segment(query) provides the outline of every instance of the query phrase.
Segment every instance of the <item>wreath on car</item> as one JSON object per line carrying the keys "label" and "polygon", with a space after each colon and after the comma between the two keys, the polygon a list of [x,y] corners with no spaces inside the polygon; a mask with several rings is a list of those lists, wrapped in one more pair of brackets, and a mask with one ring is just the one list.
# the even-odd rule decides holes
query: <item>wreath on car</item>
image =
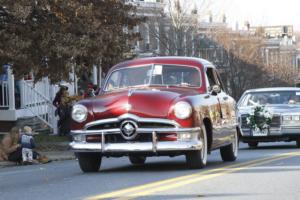
{"label": "wreath on car", "polygon": [[273,115],[270,111],[263,106],[256,106],[247,118],[247,123],[250,127],[252,129],[258,131],[258,130],[261,131],[269,128],[270,123],[271,125]]}

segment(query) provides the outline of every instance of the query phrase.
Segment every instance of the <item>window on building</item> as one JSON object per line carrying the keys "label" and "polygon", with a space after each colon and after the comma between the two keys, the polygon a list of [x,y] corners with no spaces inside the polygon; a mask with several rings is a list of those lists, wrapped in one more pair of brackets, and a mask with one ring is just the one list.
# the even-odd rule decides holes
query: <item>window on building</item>
{"label": "window on building", "polygon": [[283,33],[286,34],[288,33],[288,27],[287,26],[283,26]]}
{"label": "window on building", "polygon": [[146,43],[145,48],[148,52],[150,49],[150,44],[148,43]]}
{"label": "window on building", "polygon": [[299,71],[300,69],[300,58],[297,59],[297,65]]}

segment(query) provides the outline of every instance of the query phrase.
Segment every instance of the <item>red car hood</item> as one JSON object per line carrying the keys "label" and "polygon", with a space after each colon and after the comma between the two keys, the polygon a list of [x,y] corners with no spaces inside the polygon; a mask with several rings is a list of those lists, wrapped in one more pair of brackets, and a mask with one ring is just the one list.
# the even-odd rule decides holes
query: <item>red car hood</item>
{"label": "red car hood", "polygon": [[117,117],[123,114],[128,113],[134,114],[143,117],[147,117],[166,118],[168,115],[173,101],[178,98],[185,97],[183,96],[198,94],[194,91],[189,89],[182,88],[163,88],[159,89],[147,88],[142,89],[136,89],[124,90],[116,92],[108,93],[98,96],[93,99],[92,110],[93,108],[94,120]]}

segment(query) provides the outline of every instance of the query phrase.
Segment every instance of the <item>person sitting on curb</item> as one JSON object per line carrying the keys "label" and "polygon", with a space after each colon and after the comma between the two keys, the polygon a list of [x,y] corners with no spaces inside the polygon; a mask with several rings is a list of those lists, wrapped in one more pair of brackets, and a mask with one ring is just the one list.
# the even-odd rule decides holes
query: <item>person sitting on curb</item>
{"label": "person sitting on curb", "polygon": [[36,147],[35,142],[33,137],[33,133],[31,128],[29,126],[25,126],[23,129],[23,131],[21,134],[21,142],[20,140],[22,151],[22,160],[23,164],[30,164],[37,163],[37,161],[33,159],[33,149]]}
{"label": "person sitting on curb", "polygon": [[[5,154],[6,154],[7,159],[6,160],[18,163],[18,164],[22,164],[23,159],[22,154],[22,145],[20,144],[21,140],[21,136],[19,128],[15,127],[14,126],[6,136],[5,136],[1,142],[2,149],[3,149]],[[51,161],[45,156],[43,156],[38,153],[34,150],[32,153],[33,160],[34,159],[35,159],[40,163],[47,163]],[[31,128],[27,126],[29,128],[25,128],[25,130],[24,132],[32,131],[32,129]]]}
{"label": "person sitting on curb", "polygon": [[4,152],[6,156],[5,155],[6,159],[5,160],[16,162],[20,163],[22,157],[18,155],[21,155],[21,150],[19,142],[18,144],[20,137],[20,133],[19,135],[20,130],[16,127],[13,127],[7,135],[5,135],[1,142],[1,145]]}
{"label": "person sitting on curb", "polygon": [[43,163],[41,164],[47,163],[52,161],[47,158],[48,157],[39,154],[35,149],[36,145],[34,140],[33,135],[37,134],[32,131],[31,127],[27,126],[24,126],[23,128],[23,132],[21,132],[21,137],[20,141],[22,150],[22,164],[32,164]]}
{"label": "person sitting on curb", "polygon": [[3,149],[1,143],[0,146],[0,162],[3,161],[7,160],[7,156]]}

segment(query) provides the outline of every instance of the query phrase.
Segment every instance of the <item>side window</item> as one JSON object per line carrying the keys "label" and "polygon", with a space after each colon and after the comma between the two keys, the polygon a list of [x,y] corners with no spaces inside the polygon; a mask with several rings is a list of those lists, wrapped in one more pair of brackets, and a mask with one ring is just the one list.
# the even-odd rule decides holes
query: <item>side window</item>
{"label": "side window", "polygon": [[109,91],[115,89],[113,88],[118,88],[120,83],[121,75],[117,70],[116,72],[115,72],[111,75],[111,79],[110,77],[108,84],[107,82],[106,88],[105,90]]}
{"label": "side window", "polygon": [[207,86],[209,89],[214,85],[218,84],[218,83],[215,76],[214,69],[209,67],[206,68],[207,85]]}
{"label": "side window", "polygon": [[227,93],[228,93],[226,89],[225,88],[219,73],[215,70],[214,71],[218,82],[218,86],[219,84],[222,90],[223,91]]}

